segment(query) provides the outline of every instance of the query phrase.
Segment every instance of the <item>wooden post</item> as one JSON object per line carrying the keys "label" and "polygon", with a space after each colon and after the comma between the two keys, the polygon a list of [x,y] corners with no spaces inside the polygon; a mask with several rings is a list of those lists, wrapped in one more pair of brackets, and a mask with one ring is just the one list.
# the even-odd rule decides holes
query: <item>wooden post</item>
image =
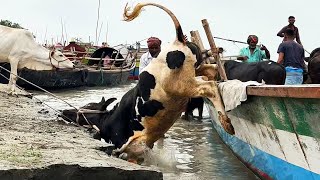
{"label": "wooden post", "polygon": [[212,54],[215,59],[217,63],[220,76],[222,80],[226,81],[227,79],[227,78],[223,65],[221,63],[220,58],[217,47],[216,47],[211,31],[208,23],[206,19],[204,19],[203,18],[202,23],[203,26],[209,42]]}
{"label": "wooden post", "polygon": [[192,42],[197,44],[202,52],[206,50],[205,49],[202,41],[198,31],[190,31],[191,39]]}
{"label": "wooden post", "polygon": [[210,57],[207,56],[207,51],[204,47],[202,40],[198,31],[190,31],[191,39],[191,41],[199,46],[201,53],[202,57],[205,58],[205,60],[204,58],[205,63],[210,64]]}

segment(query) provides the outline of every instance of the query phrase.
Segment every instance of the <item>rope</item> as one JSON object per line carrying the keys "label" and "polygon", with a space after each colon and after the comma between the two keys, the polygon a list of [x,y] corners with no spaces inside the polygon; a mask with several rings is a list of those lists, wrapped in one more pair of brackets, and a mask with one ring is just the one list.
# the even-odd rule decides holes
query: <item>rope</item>
{"label": "rope", "polygon": [[66,101],[60,98],[54,94],[35,84],[17,75],[6,69],[1,66],[0,67],[0,68],[6,71],[12,75],[13,75],[32,85],[37,88],[45,92],[59,100],[63,101],[64,102],[70,106],[71,107],[77,110],[78,110],[77,108]]}
{"label": "rope", "polygon": [[[99,128],[91,123],[84,115],[82,110],[77,108],[66,101],[60,98],[54,94],[48,91],[21,77],[11,72],[4,68],[5,67],[0,66],[0,75],[6,79],[10,81],[6,76],[1,73],[1,71],[2,69],[17,77],[34,86],[45,92],[54,97],[64,102],[70,106],[78,111],[77,114],[78,117],[78,113],[81,113],[84,119],[85,119],[89,126],[90,126],[100,132]],[[17,87],[21,90],[26,92],[27,93],[35,99],[48,107],[54,111],[59,113],[61,116],[65,117],[65,118],[70,120],[70,122],[74,122],[73,120],[62,114],[61,113],[60,111],[50,106],[43,101],[33,96],[32,95],[32,94],[20,87],[16,84],[16,88]],[[80,126],[81,125],[77,122],[76,126]],[[98,113],[94,111],[93,111],[92,113]]]}
{"label": "rope", "polygon": [[103,85],[104,80],[104,76],[102,68],[100,66],[100,72],[101,78],[100,85]]}
{"label": "rope", "polygon": [[[56,112],[60,113],[59,114],[61,113],[59,110],[57,110],[44,102],[45,101],[42,101],[38,98],[37,98],[34,96],[31,97],[33,98],[42,104],[48,107]],[[31,93],[28,92],[22,88],[20,86],[16,85],[19,89],[27,93],[31,96]],[[1,69],[0,71],[0,75],[4,78],[8,80],[10,79],[8,78],[4,75],[1,73]],[[61,114],[61,115],[68,119],[72,122],[72,119],[68,118],[68,117],[63,115],[64,114]]]}

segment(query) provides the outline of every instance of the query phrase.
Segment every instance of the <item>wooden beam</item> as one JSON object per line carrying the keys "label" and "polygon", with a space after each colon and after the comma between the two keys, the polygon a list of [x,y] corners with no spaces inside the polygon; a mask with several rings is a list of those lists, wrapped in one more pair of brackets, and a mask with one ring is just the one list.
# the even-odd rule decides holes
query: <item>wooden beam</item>
{"label": "wooden beam", "polygon": [[303,85],[273,85],[253,86],[248,86],[247,89],[247,95],[259,96],[278,97],[299,98],[313,98],[320,99],[320,85],[315,84],[315,85],[310,84],[310,85],[305,84]]}
{"label": "wooden beam", "polygon": [[220,76],[222,80],[226,81],[227,79],[227,78],[223,65],[221,63],[220,59],[219,52],[215,44],[211,31],[208,23],[206,19],[203,19],[202,22],[203,27],[207,36],[207,38],[209,42],[212,54],[215,59],[217,63]]}

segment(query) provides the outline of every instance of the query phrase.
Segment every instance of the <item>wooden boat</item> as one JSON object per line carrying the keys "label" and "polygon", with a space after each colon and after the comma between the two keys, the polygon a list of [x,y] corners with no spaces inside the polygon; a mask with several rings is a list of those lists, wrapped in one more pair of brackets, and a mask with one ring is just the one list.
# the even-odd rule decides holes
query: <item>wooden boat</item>
{"label": "wooden boat", "polygon": [[281,180],[288,179],[320,179],[320,84],[316,85],[295,85],[297,86],[277,85],[248,86],[247,91],[248,99],[240,105],[227,113],[235,129],[235,135],[230,135],[224,131],[219,122],[217,113],[211,102],[206,99],[205,103],[208,109],[214,127],[217,131],[222,139],[240,160],[262,179],[277,179]]}
{"label": "wooden boat", "polygon": [[[76,59],[80,64],[77,65],[77,68],[72,70],[31,70],[26,68],[18,70],[18,74],[19,76],[36,85],[46,89],[55,89],[70,88],[82,86],[112,86],[120,84],[127,82],[131,71],[135,68],[134,58],[123,57],[120,51],[110,48],[105,47],[97,50],[89,57],[85,57],[69,56],[69,58]],[[17,82],[18,85],[27,89],[34,89],[35,87],[31,84],[19,78]],[[0,76],[0,83],[8,84],[9,72],[1,71],[4,77]],[[110,64],[103,64],[105,58],[108,54],[110,55],[109,60]],[[0,64],[0,65],[10,71],[10,64],[4,64]],[[82,59],[83,60],[88,61],[88,65],[86,64],[81,64]],[[106,56],[102,57],[102,52]],[[76,55],[75,51],[71,53]]]}

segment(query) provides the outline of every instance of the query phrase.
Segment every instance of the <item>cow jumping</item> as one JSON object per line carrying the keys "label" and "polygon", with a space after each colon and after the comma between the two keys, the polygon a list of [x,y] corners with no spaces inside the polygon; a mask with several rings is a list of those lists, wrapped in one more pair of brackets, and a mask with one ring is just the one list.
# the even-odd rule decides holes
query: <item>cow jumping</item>
{"label": "cow jumping", "polygon": [[0,63],[10,63],[11,69],[10,77],[8,85],[8,89],[0,89],[0,90],[5,91],[11,94],[15,94],[17,89],[16,90],[17,73],[18,69],[27,68],[33,70],[52,70],[58,68],[74,68],[74,64],[66,57],[60,52],[56,50],[49,50],[37,43],[34,39],[32,33],[24,29],[17,29],[4,26],[0,25]]}
{"label": "cow jumping", "polygon": [[[206,97],[210,99],[218,111],[221,124],[228,133],[233,134],[235,133],[229,118],[226,115],[216,82],[204,77],[196,78],[196,71],[201,71],[199,74],[207,74],[203,72],[209,69],[216,71],[215,67],[202,64],[202,59],[199,47],[195,44],[185,40],[180,23],[171,11],[160,5],[152,3],[145,3],[136,5],[131,13],[126,5],[124,12],[124,19],[129,22],[137,17],[144,6],[155,6],[163,10],[168,13],[174,22],[176,33],[176,40],[161,50],[157,58],[153,59],[150,63],[139,76],[139,81],[137,85],[123,96],[118,106],[102,120],[92,120],[92,124],[96,125],[99,128],[101,137],[107,142],[110,142],[115,145],[114,155],[120,155],[131,162],[143,158],[144,153],[149,149],[153,148],[154,143],[163,136],[181,115],[185,109],[190,98],[202,97]],[[96,118],[99,119],[99,114],[96,114]],[[140,123],[143,127],[138,127]],[[200,67],[207,66],[204,68]]]}

